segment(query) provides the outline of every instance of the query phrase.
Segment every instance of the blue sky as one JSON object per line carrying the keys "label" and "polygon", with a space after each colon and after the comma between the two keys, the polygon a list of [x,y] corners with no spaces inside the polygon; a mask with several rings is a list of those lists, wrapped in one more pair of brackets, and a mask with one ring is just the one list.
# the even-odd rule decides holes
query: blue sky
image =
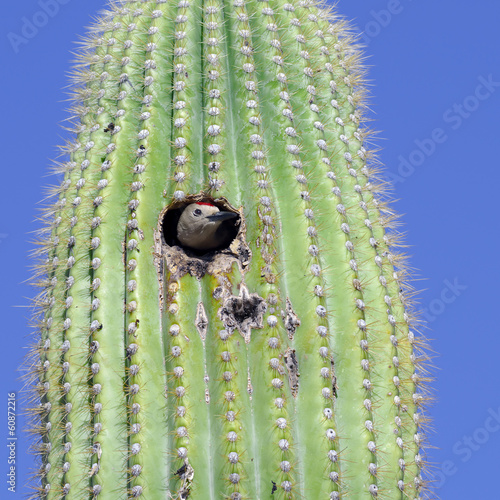
{"label": "blue sky", "polygon": [[[412,266],[417,270],[416,287],[422,291],[420,299],[433,349],[436,400],[429,412],[433,420],[428,457],[436,473],[436,492],[442,499],[492,498],[497,489],[500,437],[500,394],[496,381],[500,336],[495,310],[499,300],[499,265],[492,265],[499,243],[499,224],[495,212],[499,185],[497,144],[499,132],[500,75],[499,52],[500,1],[486,0],[477,3],[442,0],[338,0],[338,11],[352,21],[356,31],[362,33],[371,83],[373,127],[380,131],[380,156],[394,185],[395,207],[402,214]],[[36,225],[34,218],[39,201],[43,196],[42,188],[55,180],[46,177],[51,158],[56,157],[55,145],[62,142],[63,130],[57,125],[66,117],[63,87],[68,83],[66,75],[78,35],[83,33],[91,18],[104,4],[104,0],[24,0],[11,3],[0,19],[0,45],[4,67],[2,80],[3,114],[2,216],[0,220],[0,256],[2,264],[0,295],[2,327],[1,404],[7,409],[7,393],[20,391],[19,367],[29,338],[27,300],[34,292],[25,282],[29,275],[28,254]],[[21,432],[22,420],[19,416],[17,436],[17,493],[8,495],[6,481],[0,484],[0,496],[22,499],[24,491],[21,486],[32,465]],[[13,43],[26,21],[37,21],[39,26],[24,43]],[[2,479],[7,471],[7,448],[2,444],[0,456]],[[7,443],[6,411],[0,425],[0,437]],[[55,5],[49,17],[41,15],[43,4]]]}

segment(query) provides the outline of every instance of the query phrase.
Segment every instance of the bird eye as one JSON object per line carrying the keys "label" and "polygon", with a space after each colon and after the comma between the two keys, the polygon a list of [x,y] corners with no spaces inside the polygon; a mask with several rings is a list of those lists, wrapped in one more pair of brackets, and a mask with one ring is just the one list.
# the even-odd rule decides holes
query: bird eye
{"label": "bird eye", "polygon": [[193,214],[198,216],[199,215],[203,214],[202,213],[201,209],[198,209],[198,208],[194,210]]}

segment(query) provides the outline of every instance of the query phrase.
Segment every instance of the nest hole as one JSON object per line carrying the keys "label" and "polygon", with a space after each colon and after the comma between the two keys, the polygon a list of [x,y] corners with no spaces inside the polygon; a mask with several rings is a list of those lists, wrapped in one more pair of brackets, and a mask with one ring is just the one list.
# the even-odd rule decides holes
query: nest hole
{"label": "nest hole", "polygon": [[[182,201],[175,201],[161,211],[158,228],[161,238],[162,254],[166,260],[167,267],[177,278],[187,273],[200,277],[206,273],[215,274],[227,271],[236,260],[244,271],[250,260],[251,253],[245,239],[246,229],[242,209],[238,210],[231,205],[225,198],[213,198],[204,194],[186,196]],[[222,212],[230,212],[235,214],[235,218],[228,220],[225,224],[225,237],[220,246],[206,250],[198,250],[182,244],[178,239],[177,230],[180,218],[186,207],[195,203],[210,204],[218,208]]]}
{"label": "nest hole", "polygon": [[[223,198],[215,199],[208,197],[193,196],[187,198],[181,202],[173,203],[163,211],[161,225],[163,243],[171,247],[176,246],[182,248],[187,255],[191,255],[199,257],[228,249],[236,238],[241,228],[241,214]],[[193,203],[207,203],[215,206],[222,212],[231,212],[237,215],[235,218],[225,223],[228,234],[223,243],[216,248],[206,251],[199,250],[188,247],[182,244],[177,237],[177,229],[180,217],[186,207]]]}

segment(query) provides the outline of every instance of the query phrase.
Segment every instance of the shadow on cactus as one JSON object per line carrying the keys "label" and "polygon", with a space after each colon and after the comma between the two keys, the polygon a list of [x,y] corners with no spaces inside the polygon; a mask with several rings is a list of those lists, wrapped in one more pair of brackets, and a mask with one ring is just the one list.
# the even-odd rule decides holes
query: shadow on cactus
{"label": "shadow on cactus", "polygon": [[33,497],[52,499],[308,499],[421,499],[428,491],[421,475],[425,463],[422,450],[425,401],[423,339],[413,333],[412,297],[392,211],[384,200],[384,185],[377,182],[376,162],[367,145],[371,136],[362,118],[366,100],[360,53],[346,23],[326,6],[313,1],[157,0],[112,2],[89,32],[76,64],[73,110],[75,139],[62,149],[70,156],[58,165],[64,177],[46,214],[39,283],[43,289],[35,301],[40,318],[40,340],[35,348],[33,429],[39,438],[34,447],[41,460]]}

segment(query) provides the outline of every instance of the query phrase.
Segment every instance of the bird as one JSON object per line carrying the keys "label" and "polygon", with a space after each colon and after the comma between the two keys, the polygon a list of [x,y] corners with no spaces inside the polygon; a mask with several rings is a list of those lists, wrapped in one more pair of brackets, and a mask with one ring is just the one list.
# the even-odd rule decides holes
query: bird
{"label": "bird", "polygon": [[182,212],[177,225],[177,238],[182,245],[191,249],[198,251],[209,251],[214,249],[227,247],[236,235],[234,220],[238,217],[237,213],[226,211],[222,211],[216,206],[208,202],[198,202],[187,205]]}

